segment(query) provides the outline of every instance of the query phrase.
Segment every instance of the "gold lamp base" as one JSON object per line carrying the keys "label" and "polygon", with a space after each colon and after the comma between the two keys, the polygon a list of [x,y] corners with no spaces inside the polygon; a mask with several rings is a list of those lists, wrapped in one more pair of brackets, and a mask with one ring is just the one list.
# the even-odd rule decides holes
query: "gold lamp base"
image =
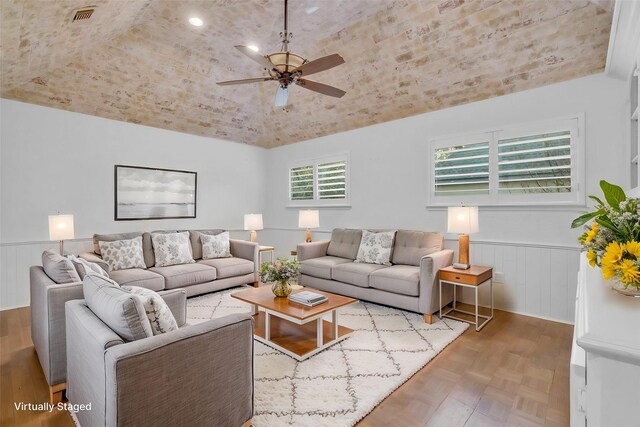
{"label": "gold lamp base", "polygon": [[257,234],[255,230],[251,230],[250,233],[250,241],[254,243],[258,242],[257,241]]}
{"label": "gold lamp base", "polygon": [[458,263],[454,264],[454,267],[458,269],[465,269],[465,270],[470,268],[469,255],[469,234],[459,234],[459,250]]}
{"label": "gold lamp base", "polygon": [[306,229],[305,240],[306,243],[312,242],[311,234],[311,230],[310,229]]}

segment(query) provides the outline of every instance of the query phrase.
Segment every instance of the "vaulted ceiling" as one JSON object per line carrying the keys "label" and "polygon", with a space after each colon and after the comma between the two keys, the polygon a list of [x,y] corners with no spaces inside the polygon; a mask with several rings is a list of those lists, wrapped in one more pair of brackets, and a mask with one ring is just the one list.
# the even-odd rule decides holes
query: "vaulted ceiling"
{"label": "vaulted ceiling", "polygon": [[[342,99],[325,96],[294,86],[286,110],[272,106],[276,82],[222,87],[216,81],[266,76],[266,72],[232,47],[238,44],[256,44],[263,55],[279,50],[283,16],[283,0],[91,0],[97,10],[89,20],[72,22],[73,10],[87,6],[86,0],[1,0],[0,46],[2,73],[1,97],[102,117],[266,147],[287,144],[593,74],[604,70],[612,16],[612,0],[289,0],[289,30],[295,34],[289,49],[310,60],[338,52],[347,63],[308,78],[347,90]],[[188,24],[189,16],[200,16],[206,24],[197,28]]]}

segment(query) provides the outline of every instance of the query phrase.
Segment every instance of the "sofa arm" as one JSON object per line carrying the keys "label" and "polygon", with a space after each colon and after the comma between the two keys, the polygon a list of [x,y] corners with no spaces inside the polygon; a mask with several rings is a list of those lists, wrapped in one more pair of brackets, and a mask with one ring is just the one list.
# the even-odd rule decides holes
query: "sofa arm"
{"label": "sofa arm", "polygon": [[[420,263],[420,287],[419,308],[422,313],[427,314],[432,314],[439,310],[439,297],[438,272],[440,269],[453,264],[453,250],[445,249],[422,257]],[[443,305],[451,301],[450,291],[449,286],[443,293]]]}
{"label": "sofa arm", "polygon": [[234,314],[195,325],[190,325],[175,331],[109,348],[105,353],[107,414],[105,425],[200,425],[205,420],[215,420],[215,425],[228,426],[240,426],[253,416],[254,389],[253,384],[253,318],[245,314]]}
{"label": "sofa arm", "polygon": [[330,240],[313,242],[303,243],[299,243],[297,246],[297,258],[300,262],[308,259],[321,257],[326,256]]}
{"label": "sofa arm", "polygon": [[84,252],[80,254],[79,253],[79,257],[85,259],[86,261],[95,263],[99,265],[105,272],[109,273],[110,269],[108,263],[103,260],[100,256],[94,253],[90,252]]}
{"label": "sofa arm", "polygon": [[177,323],[178,327],[183,327],[186,323],[186,307],[187,295],[185,289],[171,289],[173,290],[159,291],[158,293],[163,299],[167,304],[171,311]]}
{"label": "sofa arm", "polygon": [[242,240],[230,239],[230,246],[231,254],[235,257],[246,259],[254,263],[254,280],[258,280],[259,260],[259,245],[256,243]]}
{"label": "sofa arm", "polygon": [[49,385],[55,385],[66,381],[65,304],[68,300],[83,299],[83,293],[82,282],[78,282],[63,284],[57,284],[48,277],[41,266],[31,266],[30,271],[30,294],[31,336],[46,379]]}

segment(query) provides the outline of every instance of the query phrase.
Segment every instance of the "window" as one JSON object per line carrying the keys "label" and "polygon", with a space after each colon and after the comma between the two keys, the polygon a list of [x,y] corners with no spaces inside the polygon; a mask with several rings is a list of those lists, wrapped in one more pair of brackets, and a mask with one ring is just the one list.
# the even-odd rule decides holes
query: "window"
{"label": "window", "polygon": [[515,126],[467,135],[442,138],[430,141],[429,157],[431,169],[428,199],[428,205],[443,206],[461,203],[484,205],[549,205],[584,204],[584,197],[579,184],[582,179],[584,160],[582,136],[583,117],[565,119]]}
{"label": "window", "polygon": [[330,205],[348,205],[349,192],[348,167],[348,154],[329,158],[323,158],[300,162],[289,169],[289,195],[290,205],[297,206]]}

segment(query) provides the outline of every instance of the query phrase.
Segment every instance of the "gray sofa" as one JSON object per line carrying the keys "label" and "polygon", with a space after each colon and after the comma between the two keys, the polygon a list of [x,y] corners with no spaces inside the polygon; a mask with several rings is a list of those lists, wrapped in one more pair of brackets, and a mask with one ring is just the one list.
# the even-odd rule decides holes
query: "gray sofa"
{"label": "gray sofa", "polygon": [[[438,269],[451,265],[453,261],[453,251],[443,248],[443,237],[440,233],[405,230],[398,230],[395,235],[391,256],[391,266],[355,262],[362,235],[362,230],[352,229],[333,229],[331,240],[298,244],[297,249],[297,256],[302,266],[299,284],[317,289],[394,307],[423,314],[426,323],[433,323],[432,315],[439,310],[438,279]],[[452,292],[448,286],[443,292],[443,306],[452,301]]]}
{"label": "gray sofa", "polygon": [[[190,231],[190,242],[195,263],[162,267],[154,267],[155,261],[150,233],[139,232],[93,236],[94,252],[81,254],[81,257],[98,264],[108,271],[108,266],[100,256],[98,240],[112,241],[143,236],[143,246],[144,258],[147,269],[140,268],[108,272],[110,277],[121,285],[138,286],[156,291],[175,290],[187,297],[229,288],[244,284],[256,285],[258,278],[258,243],[230,239],[232,258],[226,258],[203,260],[201,245],[198,232],[206,234],[217,234],[224,231],[217,229]],[[31,319],[32,339],[47,381],[49,385],[51,402],[59,401],[66,386],[66,361],[64,304],[68,301],[83,298],[82,282],[56,283],[46,274],[41,266],[32,266],[30,270]]]}
{"label": "gray sofa", "polygon": [[68,400],[73,405],[91,405],[91,410],[80,410],[75,414],[81,426],[208,425],[239,427],[253,416],[254,389],[253,384],[253,320],[250,315],[234,314],[195,325],[184,326],[183,318],[177,330],[135,341],[125,342],[90,310],[82,299],[66,302],[66,343],[68,350]]}
{"label": "gray sofa", "polygon": [[[224,231],[220,229],[209,229],[207,230],[189,230],[190,240],[193,258],[197,263],[176,265],[161,267],[155,267],[155,257],[151,240],[151,233],[145,232],[136,232],[104,235],[94,234],[93,239],[94,252],[82,253],[80,257],[99,264],[108,272],[108,267],[102,259],[98,242],[131,239],[142,235],[143,252],[146,269],[136,268],[109,272],[109,277],[121,285],[140,286],[156,291],[165,289],[184,288],[187,292],[187,296],[193,296],[245,284],[257,285],[259,262],[259,244],[231,238],[230,242],[232,258],[202,259],[202,245],[200,241],[200,234],[218,234]],[[160,233],[172,231],[156,231]]]}

